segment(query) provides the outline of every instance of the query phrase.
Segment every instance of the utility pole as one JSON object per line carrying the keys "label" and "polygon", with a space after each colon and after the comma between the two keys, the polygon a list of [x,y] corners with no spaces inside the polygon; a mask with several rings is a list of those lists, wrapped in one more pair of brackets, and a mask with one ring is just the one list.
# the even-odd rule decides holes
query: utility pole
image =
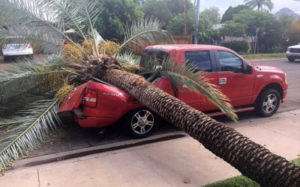
{"label": "utility pole", "polygon": [[194,42],[196,44],[198,44],[198,38],[199,24],[200,9],[200,0],[195,0],[197,1],[196,6],[196,17],[195,21],[196,19],[195,27]]}
{"label": "utility pole", "polygon": [[187,0],[184,0],[184,35],[187,35],[188,31],[188,15],[187,4]]}

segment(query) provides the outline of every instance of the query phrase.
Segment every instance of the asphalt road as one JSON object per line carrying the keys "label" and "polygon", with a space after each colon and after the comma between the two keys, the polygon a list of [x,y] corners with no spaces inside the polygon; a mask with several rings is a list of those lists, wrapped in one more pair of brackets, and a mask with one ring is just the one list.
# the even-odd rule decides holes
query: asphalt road
{"label": "asphalt road", "polygon": [[[35,157],[50,154],[68,151],[102,145],[107,145],[113,143],[125,141],[129,140],[132,138],[126,134],[124,128],[121,128],[122,124],[117,124],[109,128],[104,131],[100,129],[83,129],[79,127],[75,124],[70,122],[66,122],[64,128],[56,133],[44,144],[34,151],[30,153],[29,157]],[[267,65],[278,67],[283,70],[287,73],[289,88],[287,98],[287,103],[282,104],[278,112],[279,113],[290,111],[297,109],[299,109],[300,103],[300,86],[299,82],[300,78],[300,61],[292,63],[288,62],[287,59],[276,59],[272,60],[253,60],[256,62]],[[160,126],[160,127],[155,134],[157,135],[172,132],[181,132],[176,129],[170,125],[166,124]],[[250,121],[255,122],[258,117],[252,112],[249,112],[238,115],[241,121]],[[229,125],[232,125],[231,121],[224,117],[215,118]],[[0,62],[0,70],[4,68],[6,63],[4,64]],[[41,58],[40,56],[35,58]]]}

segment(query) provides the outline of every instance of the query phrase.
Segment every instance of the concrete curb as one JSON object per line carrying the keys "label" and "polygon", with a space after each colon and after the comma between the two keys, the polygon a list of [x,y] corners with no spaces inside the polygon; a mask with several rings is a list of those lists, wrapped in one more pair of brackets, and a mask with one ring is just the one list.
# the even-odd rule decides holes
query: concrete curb
{"label": "concrete curb", "polygon": [[167,141],[184,137],[187,135],[185,133],[178,131],[180,132],[175,132],[157,135],[154,135],[150,137],[142,139],[135,139],[119,142],[108,144],[96,146],[85,148],[69,151],[52,154],[35,157],[21,160],[17,160],[14,164],[13,170],[14,169],[19,169],[19,168],[35,166],[59,161],[71,159],[89,155],[94,154],[117,150],[134,147],[141,146],[146,144],[150,144],[165,141]]}

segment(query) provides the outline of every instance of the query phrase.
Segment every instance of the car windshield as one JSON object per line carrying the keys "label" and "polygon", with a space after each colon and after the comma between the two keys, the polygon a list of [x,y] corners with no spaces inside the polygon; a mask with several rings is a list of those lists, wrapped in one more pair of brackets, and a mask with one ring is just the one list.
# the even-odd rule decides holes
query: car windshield
{"label": "car windshield", "polygon": [[29,42],[21,38],[6,38],[4,43],[7,44],[25,44],[29,43]]}
{"label": "car windshield", "polygon": [[152,69],[154,65],[155,66],[159,66],[163,64],[161,63],[169,58],[169,53],[163,51],[157,50],[145,50],[144,54],[143,54],[140,62],[140,66],[143,68],[148,69]]}

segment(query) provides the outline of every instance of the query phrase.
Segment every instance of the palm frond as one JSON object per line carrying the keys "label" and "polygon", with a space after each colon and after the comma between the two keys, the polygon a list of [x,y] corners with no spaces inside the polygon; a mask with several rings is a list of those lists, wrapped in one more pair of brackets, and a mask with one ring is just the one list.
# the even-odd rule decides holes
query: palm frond
{"label": "palm frond", "polygon": [[116,59],[122,66],[126,71],[134,73],[138,73],[140,70],[140,66],[139,61],[140,63],[140,57],[135,55],[131,53],[124,53],[117,56],[116,55]]}
{"label": "palm frond", "polygon": [[128,25],[125,29],[125,36],[124,41],[121,46],[122,49],[130,44],[136,45],[140,47],[144,47],[148,45],[160,43],[172,43],[172,41],[169,35],[161,29],[160,24],[160,22],[156,19],[150,18],[148,19],[144,19],[132,24],[130,27]]}
{"label": "palm frond", "polygon": [[4,69],[0,71],[0,104],[6,103],[10,99],[16,96],[30,91],[38,86],[39,86],[41,80],[45,75],[63,73],[64,71],[60,69],[60,66],[63,66],[63,60],[58,56],[51,56],[46,59],[42,61],[37,62],[30,60],[25,60],[15,63],[8,64]]}
{"label": "palm frond", "polygon": [[[22,156],[26,155],[29,151],[33,149],[49,135],[49,134],[62,124],[56,112],[57,111],[58,101],[51,99],[41,99],[33,103],[30,103],[30,107],[27,107],[16,114],[16,116],[12,116],[11,119],[7,119],[6,122],[8,122],[16,127],[12,129],[10,135],[1,140],[0,141],[0,168],[5,168],[13,161]],[[23,120],[19,120],[21,116]]]}
{"label": "palm frond", "polygon": [[148,66],[144,71],[153,73],[158,72],[163,76],[166,76],[170,78],[175,94],[179,88],[180,84],[192,90],[197,91],[204,95],[211,102],[219,108],[223,112],[235,122],[237,118],[237,116],[233,111],[229,98],[221,92],[219,88],[215,85],[209,82],[202,71],[197,70],[197,69],[193,64],[185,63],[187,65],[176,65],[167,58],[162,61],[154,59],[149,61]]}
{"label": "palm frond", "polygon": [[[97,11],[96,2],[95,0],[87,1],[87,2],[72,0],[59,1],[55,0],[51,1],[45,0],[4,0],[0,2],[0,15],[5,18],[9,22],[14,24],[18,24],[22,23],[22,26],[25,27],[31,28],[32,24],[36,22],[40,24],[43,24],[48,27],[48,32],[40,32],[39,28],[37,33],[44,33],[39,36],[41,42],[43,38],[47,42],[51,41],[51,35],[53,31],[59,34],[65,39],[82,50],[80,46],[71,39],[64,31],[68,29],[74,29],[79,36],[86,40],[90,35],[88,34],[94,30],[92,26],[99,14],[99,11]],[[33,27],[34,29],[29,30],[26,32],[17,33],[21,36],[28,39],[35,39],[33,32],[39,27]],[[12,11],[15,14],[11,14]]]}

